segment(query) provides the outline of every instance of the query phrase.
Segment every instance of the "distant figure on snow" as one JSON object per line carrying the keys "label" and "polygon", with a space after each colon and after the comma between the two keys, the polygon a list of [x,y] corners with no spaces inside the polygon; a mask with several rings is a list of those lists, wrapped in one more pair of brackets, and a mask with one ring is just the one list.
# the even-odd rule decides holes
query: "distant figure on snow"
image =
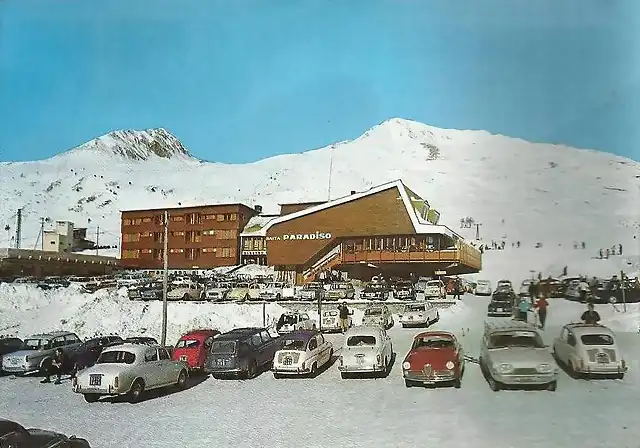
{"label": "distant figure on snow", "polygon": [[582,277],[579,284],[580,297],[580,301],[584,303],[587,301],[587,295],[590,290],[589,284],[587,283],[585,278],[583,277]]}
{"label": "distant figure on snow", "polygon": [[618,247],[619,250],[618,251],[619,255],[623,255],[622,244],[619,244]]}

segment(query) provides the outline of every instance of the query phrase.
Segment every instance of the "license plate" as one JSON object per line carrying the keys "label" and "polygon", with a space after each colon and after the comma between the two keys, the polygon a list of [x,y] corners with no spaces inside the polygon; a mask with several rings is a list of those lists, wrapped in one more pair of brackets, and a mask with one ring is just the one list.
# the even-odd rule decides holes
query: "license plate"
{"label": "license plate", "polygon": [[90,379],[89,384],[91,386],[100,386],[102,377],[101,375],[90,375]]}
{"label": "license plate", "polygon": [[356,361],[358,365],[363,365],[364,363],[364,358],[360,357],[356,358]]}
{"label": "license plate", "polygon": [[217,359],[216,362],[217,365],[220,366],[225,366],[227,363],[227,361],[222,359]]}
{"label": "license plate", "polygon": [[537,379],[533,377],[522,377],[517,380],[520,382],[526,383],[533,382]]}
{"label": "license plate", "polygon": [[288,357],[287,356],[284,360],[283,364],[286,365],[292,365],[292,358]]}
{"label": "license plate", "polygon": [[504,310],[501,308],[497,308],[497,312],[501,312]]}
{"label": "license plate", "polygon": [[187,362],[187,356],[183,355],[181,356],[180,357],[180,361]]}

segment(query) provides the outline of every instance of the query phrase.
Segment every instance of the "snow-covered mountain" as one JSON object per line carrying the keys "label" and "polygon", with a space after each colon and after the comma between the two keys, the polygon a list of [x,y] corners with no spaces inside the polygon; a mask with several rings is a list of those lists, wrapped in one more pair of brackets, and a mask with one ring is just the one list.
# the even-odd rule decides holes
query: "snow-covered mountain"
{"label": "snow-covered mountain", "polygon": [[[590,256],[595,255],[598,248],[623,243],[628,251],[637,252],[638,211],[640,163],[602,152],[545,144],[537,144],[484,132],[440,129],[411,121],[394,118],[374,127],[356,139],[297,154],[283,155],[248,164],[234,165],[205,162],[194,158],[176,138],[164,129],[113,132],[41,162],[0,163],[0,225],[10,230],[0,235],[0,246],[5,246],[14,234],[17,208],[23,208],[22,248],[33,246],[38,236],[40,216],[56,220],[70,220],[89,229],[89,237],[100,227],[101,244],[117,244],[119,233],[119,210],[223,202],[238,202],[263,205],[265,212],[278,212],[277,204],[284,202],[325,200],[399,178],[441,211],[443,222],[469,238],[475,238],[476,227],[460,229],[460,219],[470,217],[480,225],[481,238],[486,241],[506,239],[508,243],[519,241],[528,247],[539,241],[548,246],[572,246],[574,242],[586,242]],[[332,164],[331,187],[329,192],[329,169]]]}

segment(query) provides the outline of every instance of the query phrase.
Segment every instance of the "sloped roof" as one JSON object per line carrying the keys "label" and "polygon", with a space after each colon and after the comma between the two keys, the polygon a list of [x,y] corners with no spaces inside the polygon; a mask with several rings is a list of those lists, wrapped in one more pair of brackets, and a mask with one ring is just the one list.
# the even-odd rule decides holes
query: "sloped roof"
{"label": "sloped roof", "polygon": [[364,191],[342,197],[283,216],[272,218],[267,222],[262,225],[259,229],[248,231],[252,225],[251,219],[242,235],[243,236],[265,236],[268,229],[274,225],[285,222],[304,216],[347,203],[355,201],[390,189],[396,188],[400,194],[402,200],[416,233],[421,233],[444,234],[454,238],[462,238],[452,230],[443,225],[434,225],[425,220],[423,220],[412,203],[411,198],[415,198],[425,202],[420,197],[411,190],[406,187],[400,179],[394,181],[379,185]]}
{"label": "sloped roof", "polygon": [[280,217],[279,216],[255,216],[250,219],[241,234],[241,236],[259,236],[262,229],[271,221]]}

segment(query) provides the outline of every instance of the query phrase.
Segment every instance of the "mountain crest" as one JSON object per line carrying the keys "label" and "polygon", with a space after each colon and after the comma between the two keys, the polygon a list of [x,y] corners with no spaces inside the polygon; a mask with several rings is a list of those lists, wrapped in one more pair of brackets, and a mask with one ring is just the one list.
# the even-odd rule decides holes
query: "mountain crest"
{"label": "mountain crest", "polygon": [[153,156],[167,159],[178,158],[192,158],[190,153],[175,136],[163,128],[154,128],[156,129],[138,130],[117,130],[92,140],[78,147],[71,150],[70,152],[84,151],[98,151],[109,154],[113,154],[134,161],[143,161],[151,159]]}

